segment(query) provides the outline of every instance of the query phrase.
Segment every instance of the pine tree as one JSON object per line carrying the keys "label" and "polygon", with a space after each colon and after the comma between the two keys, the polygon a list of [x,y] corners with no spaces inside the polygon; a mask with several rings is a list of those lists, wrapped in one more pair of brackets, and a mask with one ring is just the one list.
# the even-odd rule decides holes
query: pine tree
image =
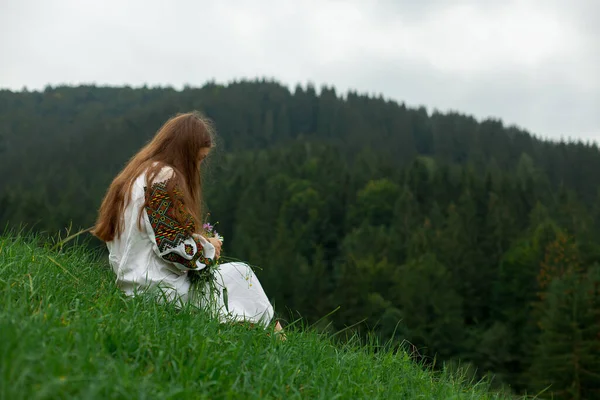
{"label": "pine tree", "polygon": [[464,333],[462,310],[462,299],[454,288],[453,281],[450,271],[431,254],[424,254],[420,257],[412,260],[400,267],[393,276],[394,283],[391,294],[392,304],[403,314],[402,330],[407,335],[407,339],[416,346],[423,349],[425,353],[431,356],[438,355],[442,358],[448,358],[459,353],[462,349]]}
{"label": "pine tree", "polygon": [[564,275],[554,278],[549,285],[541,307],[542,316],[539,323],[541,332],[535,351],[535,357],[530,371],[532,389],[541,391],[547,389],[555,399],[592,399],[600,397],[600,267],[594,266],[585,274],[577,272],[575,268],[570,268]]}

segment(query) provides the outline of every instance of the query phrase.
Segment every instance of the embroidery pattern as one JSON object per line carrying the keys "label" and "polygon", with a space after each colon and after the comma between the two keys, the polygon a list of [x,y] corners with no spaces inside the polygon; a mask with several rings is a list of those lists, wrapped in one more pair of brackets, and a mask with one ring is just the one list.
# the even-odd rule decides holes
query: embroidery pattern
{"label": "embroidery pattern", "polygon": [[[194,223],[191,215],[186,215],[186,219],[183,225],[178,222],[175,214],[176,208],[169,196],[167,190],[167,181],[163,182],[154,183],[150,189],[145,188],[145,194],[149,199],[146,209],[151,225],[155,233],[156,242],[161,253],[171,248],[179,246],[185,239],[189,238],[188,232],[193,232],[194,228]],[[182,201],[178,199],[177,206],[181,212],[183,206]],[[177,190],[174,194],[178,195]]]}
{"label": "embroidery pattern", "polygon": [[163,182],[154,183],[150,189],[144,188],[145,194],[149,199],[146,211],[151,225],[155,235],[155,240],[161,254],[171,249],[178,247],[187,240],[194,240],[198,249],[194,255],[193,245],[185,243],[183,247],[183,252],[187,255],[193,258],[189,259],[180,254],[173,252],[163,255],[162,258],[168,261],[180,264],[187,268],[192,269],[197,268],[196,262],[199,261],[204,265],[209,266],[213,264],[213,260],[204,257],[202,249],[202,244],[191,238],[189,232],[193,232],[195,228],[193,218],[188,213],[184,213],[185,217],[184,225],[176,219],[176,209],[180,212],[184,212],[183,202],[180,200],[181,193],[175,190],[176,199],[174,204],[167,191],[167,181]]}
{"label": "embroidery pattern", "polygon": [[196,261],[201,261],[199,262],[207,266],[211,266],[214,262],[212,260],[204,257],[201,250],[196,253],[192,259],[187,259],[180,255],[176,253],[169,253],[162,256],[163,259],[183,265],[190,269],[196,269]]}

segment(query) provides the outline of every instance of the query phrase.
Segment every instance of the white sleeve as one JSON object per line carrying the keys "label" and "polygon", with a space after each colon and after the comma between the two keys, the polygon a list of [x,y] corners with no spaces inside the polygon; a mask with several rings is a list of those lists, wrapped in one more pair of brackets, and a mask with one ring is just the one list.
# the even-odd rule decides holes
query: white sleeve
{"label": "white sleeve", "polygon": [[143,214],[144,223],[155,253],[164,260],[174,265],[181,270],[200,270],[214,263],[215,250],[213,245],[200,235],[190,235],[189,231],[193,231],[193,219],[190,214],[185,216],[185,223],[179,222],[175,216],[176,205],[167,193],[166,185],[168,180],[153,183],[150,188],[145,187],[145,195],[150,198]]}

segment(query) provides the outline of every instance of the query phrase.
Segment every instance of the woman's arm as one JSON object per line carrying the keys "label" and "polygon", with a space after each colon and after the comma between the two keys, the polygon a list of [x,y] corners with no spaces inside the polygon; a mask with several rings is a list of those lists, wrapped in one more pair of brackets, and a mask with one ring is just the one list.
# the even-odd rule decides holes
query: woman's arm
{"label": "woman's arm", "polygon": [[[167,181],[153,183],[150,188],[145,188],[145,194],[148,199],[148,203],[143,214],[146,229],[152,242],[155,253],[164,260],[172,264],[182,271],[195,270],[200,270],[214,263],[215,255],[215,247],[205,239],[187,233],[193,232],[194,224],[192,216],[186,212],[181,199],[177,198],[173,201],[167,193]],[[177,212],[184,216],[182,224],[176,217]]]}

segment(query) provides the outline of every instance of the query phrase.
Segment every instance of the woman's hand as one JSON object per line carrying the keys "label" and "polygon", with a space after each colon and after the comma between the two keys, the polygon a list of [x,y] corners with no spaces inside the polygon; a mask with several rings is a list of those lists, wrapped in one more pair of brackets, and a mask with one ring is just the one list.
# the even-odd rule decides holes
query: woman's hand
{"label": "woman's hand", "polygon": [[222,245],[222,243],[219,239],[215,238],[207,238],[208,241],[214,246],[215,250],[215,260],[219,258],[220,258],[220,254]]}

